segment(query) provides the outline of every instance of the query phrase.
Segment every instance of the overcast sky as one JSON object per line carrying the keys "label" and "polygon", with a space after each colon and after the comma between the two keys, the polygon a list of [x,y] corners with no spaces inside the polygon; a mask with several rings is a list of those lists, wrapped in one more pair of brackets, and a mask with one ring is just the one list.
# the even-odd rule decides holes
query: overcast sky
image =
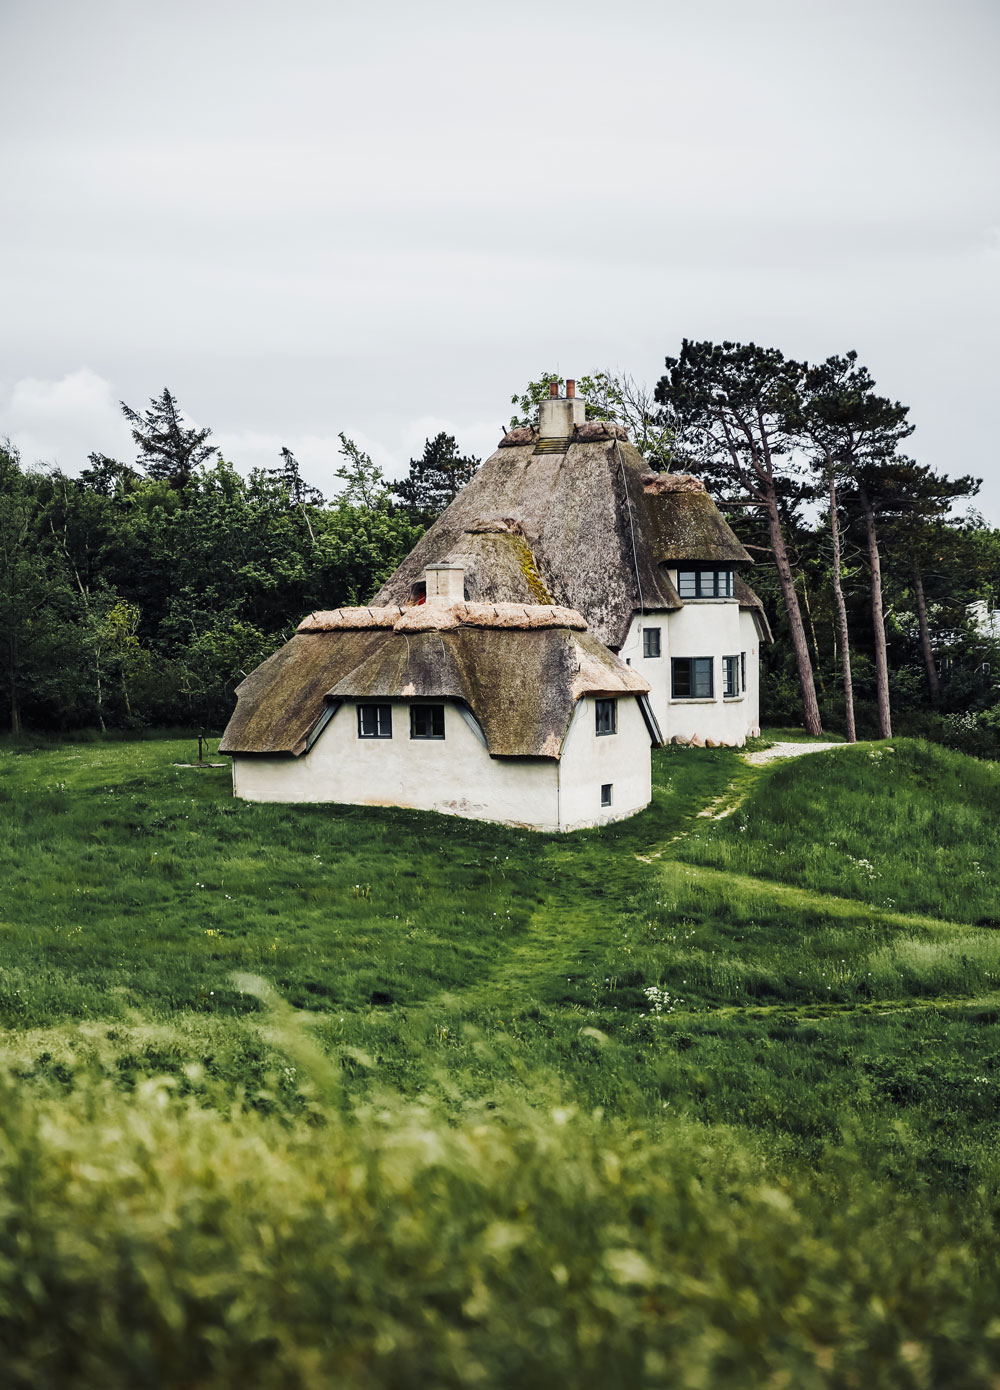
{"label": "overcast sky", "polygon": [[309,479],[330,491],[339,430],[353,436],[394,476],[439,428],[480,456],[493,450],[513,392],[546,368],[577,376],[606,365],[653,384],[683,337],[751,339],[811,359],[855,347],[884,392],[911,405],[914,456],[943,470],[983,475],[982,510],[1000,525],[1000,470],[988,421],[1000,374],[998,347],[1000,7],[995,0],[684,0],[498,4],[322,0],[177,0],[158,6],[128,0],[0,0],[3,76],[0,148],[0,435],[10,434],[28,463],[43,459],[76,473],[92,449],[134,459],[117,400],[141,408],[166,385],[239,467],[274,466],[282,444],[295,450]]}

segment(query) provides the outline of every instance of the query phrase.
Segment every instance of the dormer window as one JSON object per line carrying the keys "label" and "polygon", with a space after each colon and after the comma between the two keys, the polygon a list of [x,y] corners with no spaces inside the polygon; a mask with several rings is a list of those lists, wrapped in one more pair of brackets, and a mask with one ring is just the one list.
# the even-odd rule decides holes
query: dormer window
{"label": "dormer window", "polygon": [[734,572],[730,569],[711,567],[698,567],[678,572],[678,593],[681,599],[712,598],[732,598],[734,594]]}

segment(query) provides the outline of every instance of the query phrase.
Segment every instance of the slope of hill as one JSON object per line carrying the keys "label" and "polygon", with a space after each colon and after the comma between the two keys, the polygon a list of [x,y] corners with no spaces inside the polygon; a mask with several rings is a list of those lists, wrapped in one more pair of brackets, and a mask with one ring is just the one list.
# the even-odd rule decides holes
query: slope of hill
{"label": "slope of hill", "polygon": [[[1000,1344],[980,1313],[997,1292],[995,1252],[1000,917],[989,870],[1000,801],[999,769],[918,743],[857,746],[756,770],[730,751],[664,749],[655,762],[655,805],[633,822],[567,837],[546,837],[403,811],[246,805],[230,800],[226,771],[184,769],[187,746],[159,741],[6,749],[0,763],[0,1016],[7,1081],[0,1126],[5,1203],[0,1220],[0,1346],[13,1384],[136,1384],[158,1364],[161,1384],[218,1383],[245,1358],[244,1384],[323,1384],[336,1364],[343,1384],[657,1384],[840,1384],[987,1385],[1000,1367]],[[306,1290],[318,1288],[338,1311],[327,1315]]]}

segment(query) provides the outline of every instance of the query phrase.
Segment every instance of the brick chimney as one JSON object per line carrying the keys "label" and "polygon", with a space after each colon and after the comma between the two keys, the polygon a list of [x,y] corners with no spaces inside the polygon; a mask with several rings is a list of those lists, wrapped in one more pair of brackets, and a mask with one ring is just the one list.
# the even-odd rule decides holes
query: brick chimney
{"label": "brick chimney", "polygon": [[576,396],[576,381],[569,378],[566,383],[566,397],[559,396],[558,383],[550,383],[550,397],[541,402],[539,432],[541,438],[565,438],[570,436],[577,425],[585,423],[585,399]]}
{"label": "brick chimney", "polygon": [[426,604],[443,603],[449,604],[464,601],[464,566],[455,564],[442,563],[426,566],[424,574],[426,585]]}

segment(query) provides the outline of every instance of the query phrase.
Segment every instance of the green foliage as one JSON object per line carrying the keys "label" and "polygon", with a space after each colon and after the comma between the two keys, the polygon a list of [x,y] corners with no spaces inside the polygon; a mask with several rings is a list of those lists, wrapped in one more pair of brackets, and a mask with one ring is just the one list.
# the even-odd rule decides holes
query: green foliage
{"label": "green foliage", "polygon": [[[152,398],[143,416],[122,401],[121,408],[126,420],[132,427],[133,438],[140,449],[136,464],[152,478],[165,481],[178,491],[186,488],[199,467],[216,452],[215,446],[206,442],[213,431],[209,428],[198,429],[184,426],[176,398],[165,387],[161,396]],[[94,463],[95,472],[106,475],[105,465]]]}
{"label": "green foliage", "polygon": [[227,769],[191,770],[192,742],[14,744],[0,754],[0,936],[0,1374],[11,1387],[467,1385],[574,1385],[990,1387],[1000,1368],[995,1330],[999,948],[991,875],[1000,780],[996,767],[908,741],[840,749],[755,770],[729,750],[664,749],[654,758],[654,805],[634,820],[569,836],[545,836],[401,810],[242,804],[231,799]]}
{"label": "green foliage", "polygon": [[428,525],[446,508],[459,492],[473,477],[481,461],[477,458],[459,455],[457,441],[453,436],[441,432],[432,440],[427,438],[421,459],[410,459],[408,477],[393,485],[392,491],[399,502],[415,520]]}
{"label": "green foliage", "polygon": [[457,1127],[437,1110],[388,1100],[342,1116],[328,1097],[326,1070],[310,1076],[312,1124],[290,1128],[264,1116],[208,1113],[154,1079],[129,1098],[94,1082],[68,1097],[50,1098],[6,1082],[0,1095],[0,1186],[17,1201],[0,1218],[0,1369],[10,1390],[159,1387],[465,1386],[567,1387],[668,1385],[694,1390],[763,1386],[990,1387],[1000,1366],[996,1321],[995,1197],[985,1190],[937,1209],[868,1176],[847,1149],[818,1183],[809,1174],[777,1172],[745,1144],[682,1122],[653,1134],[585,1115],[569,1104],[548,1104],[536,1114],[512,1102],[493,1115],[472,1109]]}

